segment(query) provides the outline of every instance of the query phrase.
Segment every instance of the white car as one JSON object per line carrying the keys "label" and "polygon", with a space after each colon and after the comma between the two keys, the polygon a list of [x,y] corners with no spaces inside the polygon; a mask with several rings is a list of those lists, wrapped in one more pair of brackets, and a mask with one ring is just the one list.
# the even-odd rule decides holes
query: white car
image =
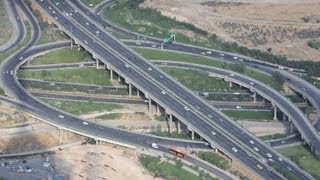
{"label": "white car", "polygon": [[211,54],[212,52],[211,51],[207,51],[207,54]]}
{"label": "white car", "polygon": [[253,82],[248,83],[252,86],[254,86],[256,84]]}
{"label": "white car", "polygon": [[235,56],[232,58],[236,60],[239,58]]}
{"label": "white car", "polygon": [[273,156],[269,153],[265,154],[270,158]]}
{"label": "white car", "polygon": [[184,109],[188,111],[189,111],[189,108],[186,106],[184,106]]}
{"label": "white car", "polygon": [[21,57],[19,59],[20,61],[24,59],[25,58]]}
{"label": "white car", "polygon": [[130,66],[127,64],[125,64],[125,67],[129,68]]}
{"label": "white car", "polygon": [[157,144],[156,143],[152,143],[151,146],[156,149],[158,149],[159,148]]}
{"label": "white car", "polygon": [[284,160],[280,157],[276,158],[280,161],[282,161]]}
{"label": "white car", "polygon": [[154,70],[153,69],[149,67],[148,70],[150,71]]}
{"label": "white car", "polygon": [[216,135],[216,132],[212,131],[211,132],[212,135]]}
{"label": "white car", "polygon": [[230,75],[229,73],[229,76],[234,77],[235,75],[231,73]]}
{"label": "white car", "polygon": [[10,73],[10,75],[13,75],[13,70],[11,70]]}
{"label": "white car", "polygon": [[88,122],[83,121],[85,122],[81,123],[84,125],[88,125]]}
{"label": "white car", "polygon": [[236,109],[241,109],[243,107],[240,106],[236,106]]}
{"label": "white car", "polygon": [[260,150],[256,147],[253,148],[253,149],[258,152]]}
{"label": "white car", "polygon": [[206,115],[210,118],[212,118],[212,115],[210,114]]}
{"label": "white car", "polygon": [[240,93],[239,92],[235,92],[232,94],[236,95],[240,95]]}
{"label": "white car", "polygon": [[234,147],[231,149],[235,152],[239,151]]}
{"label": "white car", "polygon": [[224,55],[225,54],[221,53],[218,55],[224,57]]}
{"label": "white car", "polygon": [[164,96],[166,93],[163,89],[161,92]]}
{"label": "white car", "polygon": [[252,144],[254,144],[254,141],[252,140],[248,141]]}
{"label": "white car", "polygon": [[62,115],[57,116],[60,118],[64,118],[64,116]]}

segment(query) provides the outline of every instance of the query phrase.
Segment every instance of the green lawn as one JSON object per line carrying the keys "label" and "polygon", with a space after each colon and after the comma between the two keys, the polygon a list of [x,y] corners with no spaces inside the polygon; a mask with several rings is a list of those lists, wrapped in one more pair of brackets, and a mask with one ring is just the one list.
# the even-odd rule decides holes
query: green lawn
{"label": "green lawn", "polygon": [[291,147],[277,150],[279,151],[279,152],[287,157],[288,157],[293,161],[301,168],[313,176],[314,178],[319,179],[320,179],[320,160],[315,157],[309,150],[308,147],[302,145],[298,145],[298,146]]}
{"label": "green lawn", "polygon": [[40,98],[41,101],[45,103],[55,107],[71,114],[78,115],[88,113],[88,112],[101,111],[105,110],[110,111],[114,109],[119,109],[124,108],[120,105],[116,104],[100,103],[86,102],[70,101],[56,100],[46,99]]}
{"label": "green lawn", "polygon": [[[142,48],[132,48],[139,53],[144,57],[147,59],[154,60],[164,60],[177,61],[193,63],[216,67],[225,69],[230,70],[234,69],[235,65],[226,63],[221,61],[217,60],[210,59],[206,57],[197,56],[168,51],[150,49]],[[278,91],[282,88],[282,85],[277,82],[273,77],[257,71],[245,68],[243,74],[244,74],[265,84],[268,85]]]}
{"label": "green lawn", "polygon": [[232,118],[236,120],[253,120],[264,121],[268,121],[273,119],[273,112],[269,111],[248,111],[240,110],[242,111],[230,110],[223,110],[222,112],[227,115],[227,116]]}
{"label": "green lawn", "polygon": [[192,70],[188,70],[176,68],[161,68],[162,70],[181,83],[188,88],[194,91],[214,91],[218,89],[224,90],[224,89],[228,90],[235,89],[241,89],[237,86],[233,86],[233,88],[229,88],[229,83],[226,82],[221,79],[217,79],[213,77],[209,77],[207,73]]}
{"label": "green lawn", "polygon": [[[82,0],[80,1],[89,7],[93,7],[102,2],[102,0]],[[92,6],[89,5],[92,4]]]}
{"label": "green lawn", "polygon": [[279,134],[268,135],[259,137],[261,140],[265,141],[269,140],[273,140],[287,137],[288,136],[290,135],[286,134],[282,134],[278,133]]}
{"label": "green lawn", "polygon": [[66,48],[53,51],[50,52],[44,55],[37,57],[33,60],[30,63],[33,65],[52,64],[67,63],[74,63],[87,61],[91,61],[92,59],[89,53],[85,51],[78,51],[76,47],[73,48]]}
{"label": "green lawn", "polygon": [[110,85],[110,80],[108,71],[102,69],[88,68],[80,68],[76,69],[65,69],[53,70],[31,71],[18,71],[18,74],[17,74],[19,78],[29,78],[40,79],[48,81],[68,82],[77,83],[83,83],[99,85]]}
{"label": "green lawn", "polygon": [[5,93],[3,89],[1,87],[0,90],[0,95],[3,96],[5,95]]}
{"label": "green lawn", "polygon": [[204,176],[202,173],[200,176],[196,176],[196,175],[186,170],[181,168],[181,163],[180,161],[179,165],[174,165],[170,163],[163,161],[161,161],[159,157],[155,157],[147,155],[140,155],[139,159],[142,165],[156,177],[160,177],[165,179],[178,180],[195,180],[212,179],[216,179],[209,176]]}
{"label": "green lawn", "polygon": [[4,0],[0,0],[0,45],[1,45],[5,43],[9,40],[11,36],[13,31],[12,30],[12,26],[8,17],[7,11],[5,9]]}
{"label": "green lawn", "polygon": [[229,162],[224,159],[224,158],[220,156],[216,153],[210,152],[197,152],[197,156],[201,159],[202,159],[212,164],[217,166],[218,167],[219,167],[224,170],[226,170],[230,168]]}

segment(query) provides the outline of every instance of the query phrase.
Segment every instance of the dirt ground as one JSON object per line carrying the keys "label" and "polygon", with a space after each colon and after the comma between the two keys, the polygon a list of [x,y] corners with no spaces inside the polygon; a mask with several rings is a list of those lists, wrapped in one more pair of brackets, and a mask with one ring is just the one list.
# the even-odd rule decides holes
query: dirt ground
{"label": "dirt ground", "polygon": [[138,161],[138,155],[135,150],[129,149],[107,144],[109,145],[81,145],[72,147],[56,153],[53,158],[53,163],[55,168],[58,172],[60,174],[66,179],[92,179],[96,180],[101,179],[116,180],[139,179],[150,180],[154,178],[149,174],[139,165]]}
{"label": "dirt ground", "polygon": [[310,48],[306,43],[312,39],[320,39],[320,1],[316,0],[224,0],[217,1],[201,0],[163,0],[159,1],[151,0],[147,0],[142,4],[142,8],[146,6],[155,8],[161,11],[163,15],[176,18],[177,20],[191,23],[196,26],[215,34],[224,41],[233,42],[252,48],[257,48],[266,51],[269,49],[273,53],[281,55],[287,55],[288,59],[299,60],[316,60],[320,61],[320,51]]}

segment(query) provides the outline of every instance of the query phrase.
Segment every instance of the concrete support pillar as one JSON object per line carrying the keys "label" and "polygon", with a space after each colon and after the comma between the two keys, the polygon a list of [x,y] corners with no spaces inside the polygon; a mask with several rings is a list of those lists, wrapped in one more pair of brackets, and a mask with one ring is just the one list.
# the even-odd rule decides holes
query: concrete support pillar
{"label": "concrete support pillar", "polygon": [[283,116],[282,120],[286,120],[286,116],[283,112]]}
{"label": "concrete support pillar", "polygon": [[118,73],[118,81],[121,82],[121,77]]}
{"label": "concrete support pillar", "polygon": [[110,79],[112,82],[113,78],[113,71],[110,67]]}
{"label": "concrete support pillar", "polygon": [[156,104],[156,113],[158,117],[160,114],[160,109],[159,104]]}
{"label": "concrete support pillar", "polygon": [[99,61],[100,60],[96,59],[96,69],[99,69]]}
{"label": "concrete support pillar", "polygon": [[152,106],[151,108],[152,103],[151,105],[151,99],[149,97],[148,106],[148,112],[150,116],[151,114],[151,110]]}
{"label": "concrete support pillar", "polygon": [[273,120],[277,120],[277,108],[275,104],[272,104],[274,109],[274,113]]}
{"label": "concrete support pillar", "polygon": [[191,139],[194,140],[194,132],[195,131],[191,130]]}
{"label": "concrete support pillar", "polygon": [[218,149],[216,148],[214,148],[214,152],[217,153],[218,153]]}
{"label": "concrete support pillar", "polygon": [[229,80],[229,87],[232,88],[232,84],[233,85],[231,80],[230,82]]}
{"label": "concrete support pillar", "polygon": [[137,96],[139,97],[140,96],[140,92],[139,89],[135,89],[137,90]]}
{"label": "concrete support pillar", "polygon": [[169,114],[169,132],[171,135],[172,131],[172,114]]}
{"label": "concrete support pillar", "polygon": [[293,123],[290,123],[290,133],[293,133],[293,129],[294,129]]}
{"label": "concrete support pillar", "polygon": [[129,98],[131,98],[132,92],[132,84],[130,83],[128,84],[129,92]]}
{"label": "concrete support pillar", "polygon": [[256,92],[254,90],[253,95],[253,101],[256,102]]}
{"label": "concrete support pillar", "polygon": [[178,119],[177,124],[177,133],[180,134],[181,132],[180,121]]}

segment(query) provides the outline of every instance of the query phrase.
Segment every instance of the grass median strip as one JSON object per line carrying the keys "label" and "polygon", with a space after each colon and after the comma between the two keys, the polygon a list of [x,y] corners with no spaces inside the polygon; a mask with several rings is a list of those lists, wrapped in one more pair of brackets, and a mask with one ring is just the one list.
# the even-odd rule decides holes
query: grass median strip
{"label": "grass median strip", "polygon": [[287,148],[279,149],[278,151],[282,154],[290,159],[294,162],[301,168],[312,175],[315,179],[320,179],[320,160],[315,157],[306,146],[300,145],[296,146]]}
{"label": "grass median strip", "polygon": [[250,120],[265,121],[269,121],[273,119],[273,112],[269,111],[246,111],[240,110],[242,111],[232,110],[222,110],[223,113],[235,120]]}
{"label": "grass median strip", "polygon": [[41,56],[37,57],[29,63],[35,65],[54,64],[67,63],[75,63],[79,62],[92,61],[92,59],[89,53],[85,51],[78,51],[77,48],[63,48],[65,49],[61,49],[53,51]]}
{"label": "grass median strip", "polygon": [[108,72],[102,69],[97,69],[93,68],[89,68],[67,69],[52,70],[30,71],[19,71],[18,73],[18,77],[21,78],[27,78],[40,79],[48,81],[66,82],[79,83],[83,83],[99,85],[110,85],[109,74]]}
{"label": "grass median strip", "polygon": [[99,103],[94,103],[90,101],[88,102],[71,101],[57,100],[46,99],[40,98],[41,101],[45,103],[55,107],[63,111],[67,112],[71,114],[78,115],[87,113],[91,112],[100,111],[111,111],[115,109],[120,109],[124,107],[122,106],[117,104]]}
{"label": "grass median strip", "polygon": [[10,38],[12,34],[13,30],[12,31],[12,26],[8,17],[7,11],[6,11],[5,7],[4,0],[0,0],[0,34],[1,36],[0,41],[0,45],[1,45],[7,42]]}

